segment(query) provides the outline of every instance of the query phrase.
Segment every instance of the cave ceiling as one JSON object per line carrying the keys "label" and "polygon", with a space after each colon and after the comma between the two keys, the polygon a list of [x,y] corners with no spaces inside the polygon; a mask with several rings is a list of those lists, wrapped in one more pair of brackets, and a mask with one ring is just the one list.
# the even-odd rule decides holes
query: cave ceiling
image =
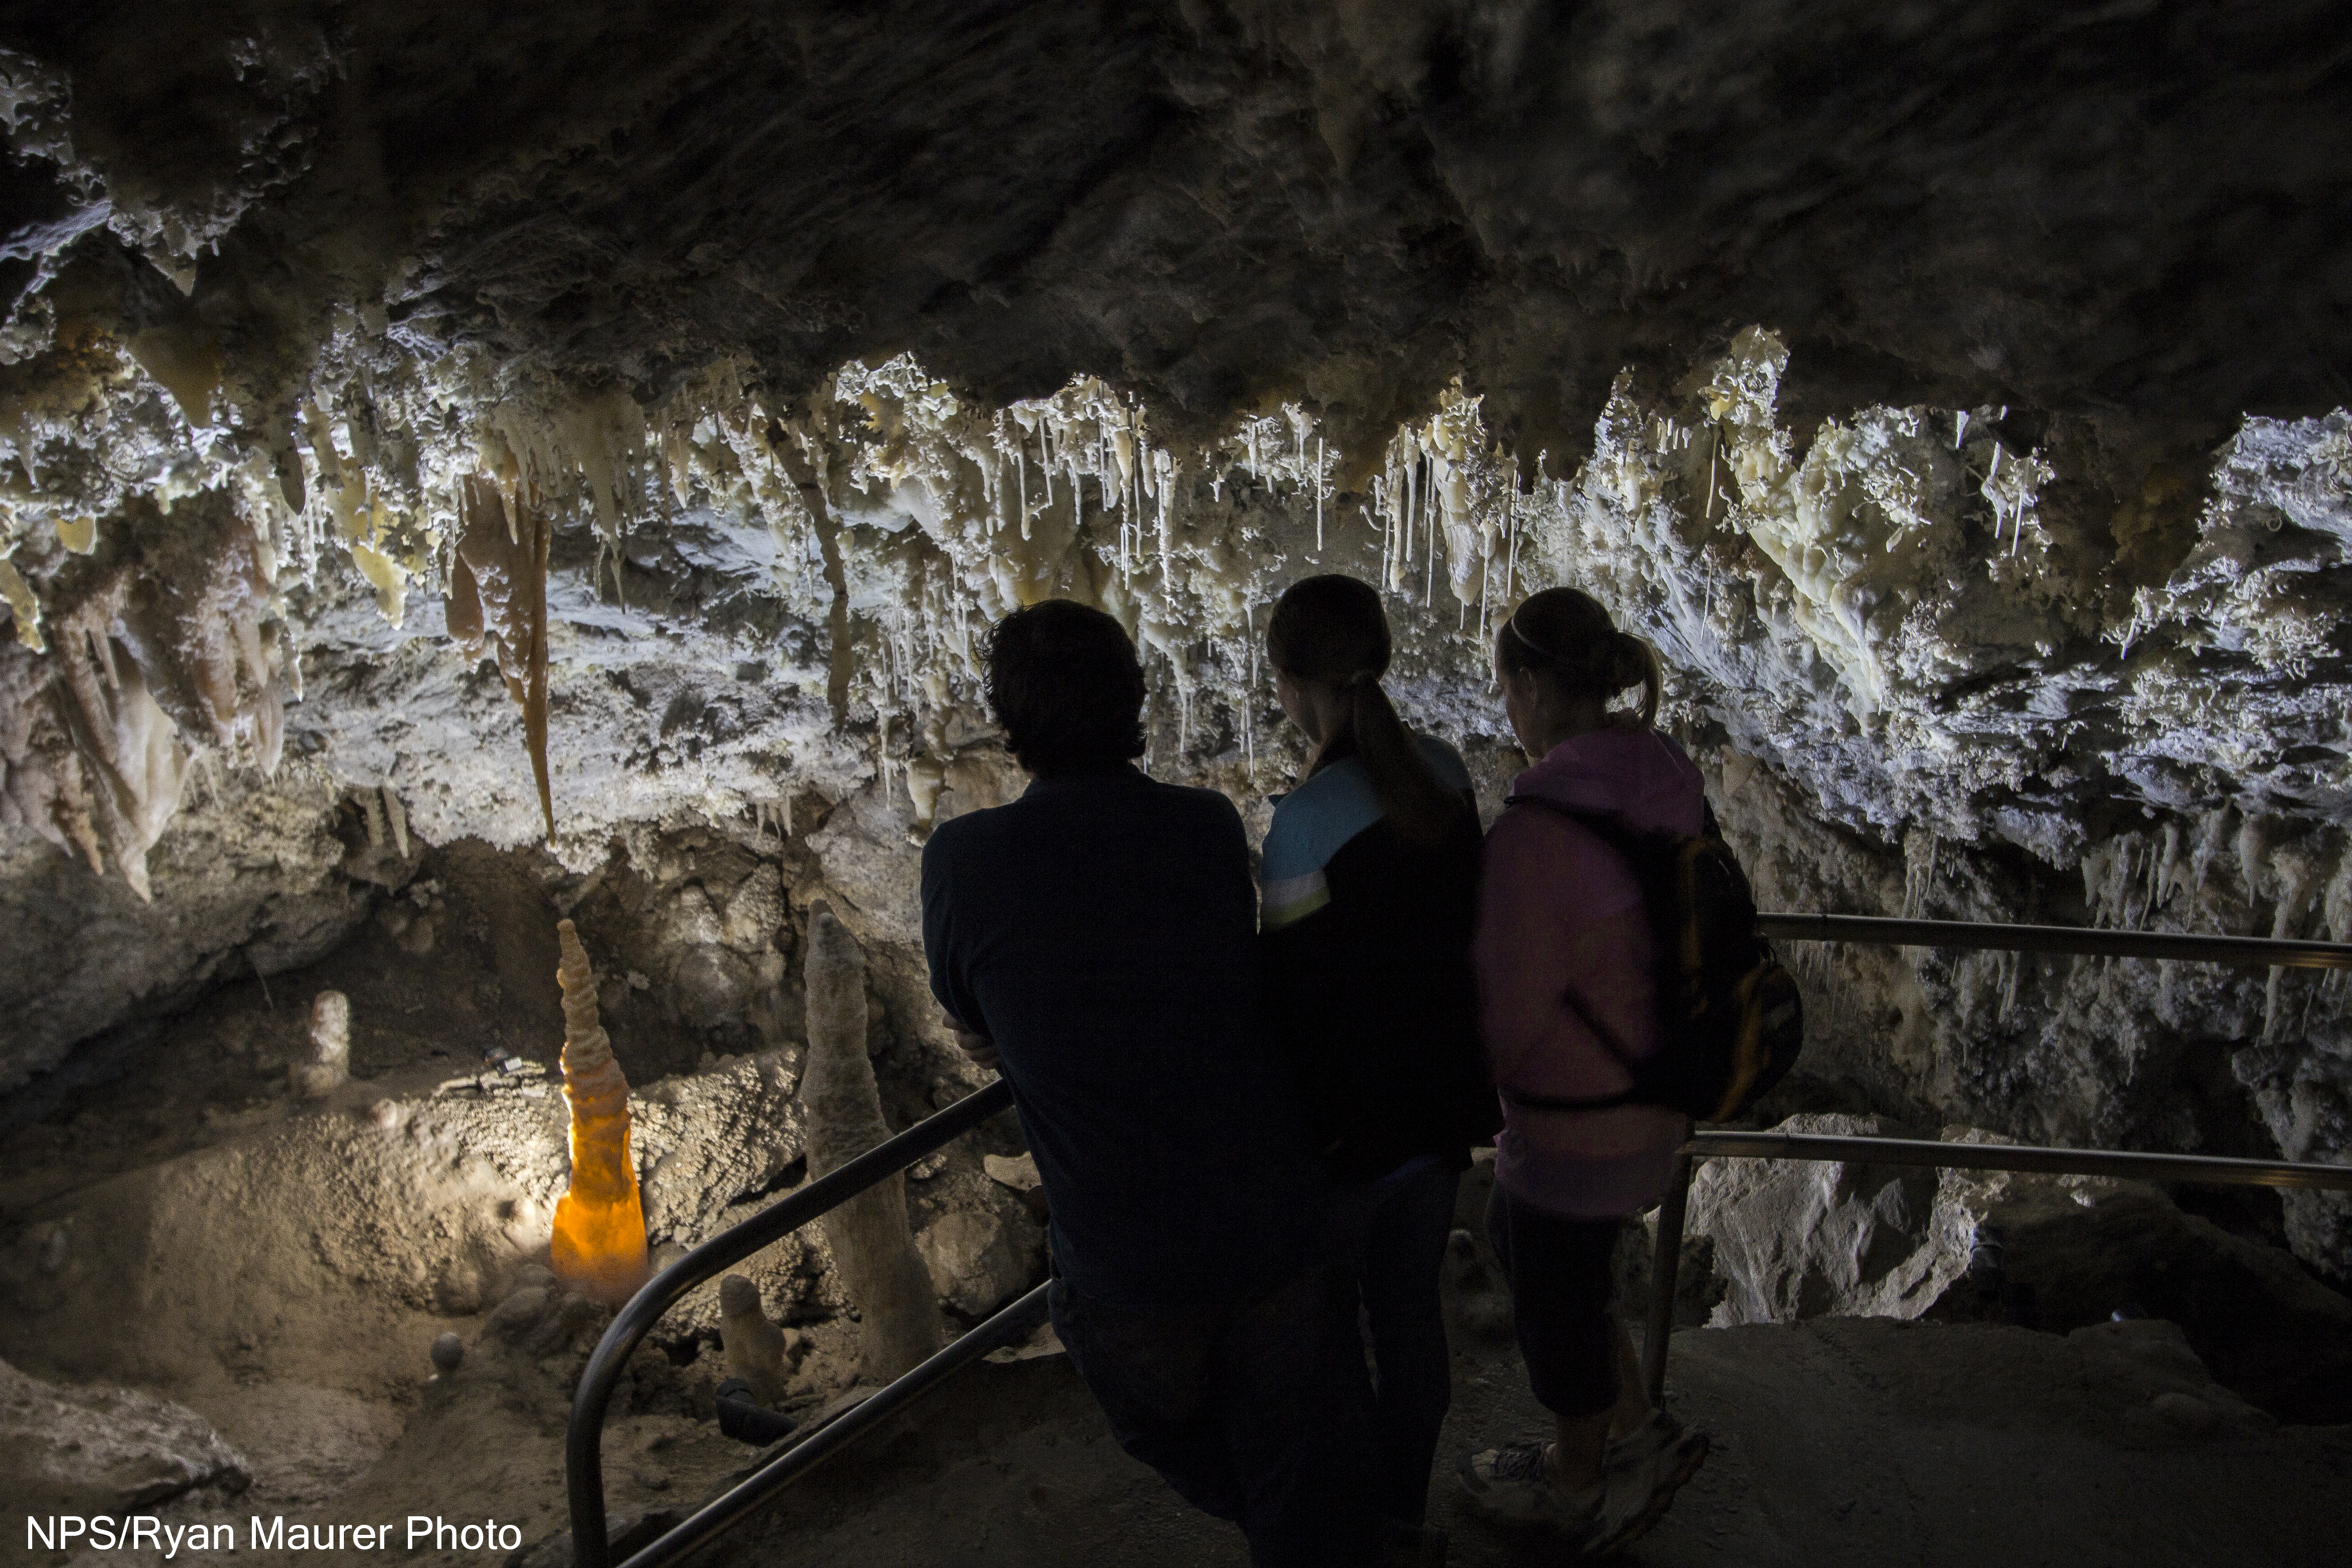
{"label": "cave ceiling", "polygon": [[492,12],[473,5],[234,4],[18,5],[5,23],[14,126],[5,289],[139,325],[187,312],[217,340],[247,430],[276,421],[344,308],[419,355],[470,342],[558,376],[653,398],[716,355],[736,355],[792,393],[848,361],[912,353],[933,372],[997,403],[1042,395],[1085,373],[1147,397],[1170,426],[1204,430],[1272,398],[1305,395],[1346,428],[1391,423],[1458,373],[1520,445],[1574,447],[1626,364],[1673,373],[1750,322],[1776,331],[1793,351],[1791,376],[1830,408],[1882,399],[2128,416],[2184,438],[2222,437],[2243,413],[2319,414],[2346,399],[2350,31],[2328,4],[1474,4],[1457,0],[1147,5],[598,5]]}

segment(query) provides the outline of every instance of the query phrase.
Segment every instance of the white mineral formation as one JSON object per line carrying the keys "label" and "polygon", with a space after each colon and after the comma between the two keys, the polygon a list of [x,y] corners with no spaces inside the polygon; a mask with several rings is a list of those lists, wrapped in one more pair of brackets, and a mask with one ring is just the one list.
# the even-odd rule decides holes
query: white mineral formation
{"label": "white mineral formation", "polygon": [[[1152,767],[1263,809],[1264,610],[1297,574],[1338,570],[1382,583],[1397,642],[1394,690],[1409,722],[1491,758],[1510,750],[1487,680],[1495,618],[1529,590],[1576,584],[1657,645],[1671,673],[1667,722],[1712,773],[1717,808],[1768,900],[1782,907],[2265,935],[2352,937],[2341,583],[2352,549],[2352,414],[2245,418],[2226,446],[2171,456],[2022,410],[1800,400],[1781,339],[1745,330],[1676,381],[1622,376],[1590,431],[1548,450],[1466,389],[1431,389],[1378,428],[1325,421],[1309,400],[1202,427],[1083,373],[1046,396],[991,402],[908,357],[845,363],[813,389],[763,384],[732,358],[682,375],[659,401],[509,380],[485,348],[417,355],[352,319],[253,451],[216,431],[193,443],[175,392],[132,354],[95,392],[28,403],[0,443],[42,481],[0,510],[8,631],[0,631],[0,832],[41,837],[143,888],[150,847],[163,887],[132,962],[26,963],[0,976],[0,1081],[15,1081],[217,962],[275,887],[217,868],[268,863],[297,891],[324,885],[323,839],[286,808],[310,774],[259,779],[308,658],[318,694],[293,720],[330,775],[367,794],[394,849],[403,814],[421,843],[541,839],[549,813],[497,679],[470,679],[467,648],[498,655],[567,795],[558,858],[584,876],[614,833],[681,813],[761,826],[795,796],[859,807],[807,833],[824,876],[872,910],[912,905],[910,837],[975,797],[962,786],[992,747],[979,670],[990,621],[1047,595],[1098,604],[1138,638],[1150,693]],[[2352,1053],[2339,978],[1822,951],[1808,976],[1823,1026],[1804,1070],[1852,1091],[1840,1104],[1914,1109],[2034,1142],[2179,1149],[2220,1147],[2247,1121],[2260,1148],[2325,1159],[2352,1148]],[[0,863],[0,950],[74,954],[114,919],[94,876],[68,885],[48,854]],[[2304,1258],[2352,1268],[2352,1200],[2288,1193],[2287,1233]],[[383,640],[411,597],[457,641]],[[2222,1096],[2193,1104],[2171,1089],[2189,1058]],[[606,679],[656,647],[677,679]],[[415,917],[400,939],[421,957],[449,928]],[[870,940],[908,943],[912,925],[894,916]],[[750,622],[695,607],[757,603]]]}
{"label": "white mineral formation", "polygon": [[233,1494],[246,1489],[251,1476],[245,1460],[194,1411],[147,1393],[121,1387],[67,1387],[42,1382],[0,1361],[0,1495],[14,1514],[143,1512],[196,1488]]}
{"label": "white mineral formation", "polygon": [[[822,902],[812,908],[805,969],[808,1056],[801,1089],[807,1114],[808,1174],[818,1179],[890,1136],[881,1112],[877,1082],[867,1051],[864,956],[855,939]],[[827,1214],[822,1223],[845,1289],[862,1318],[861,1376],[885,1383],[918,1364],[940,1348],[942,1323],[927,1269],[913,1241],[907,1216],[903,1173],[895,1173]]]}
{"label": "white mineral formation", "polygon": [[340,992],[331,990],[319,993],[314,999],[310,1024],[308,1058],[289,1067],[290,1087],[299,1098],[315,1100],[325,1098],[349,1079],[350,1035],[350,1008],[347,997]]}
{"label": "white mineral formation", "polygon": [[719,1301],[722,1341],[730,1371],[751,1384],[758,1402],[772,1406],[782,1403],[790,1375],[784,1331],[765,1315],[757,1284],[740,1274],[729,1274],[720,1280]]}

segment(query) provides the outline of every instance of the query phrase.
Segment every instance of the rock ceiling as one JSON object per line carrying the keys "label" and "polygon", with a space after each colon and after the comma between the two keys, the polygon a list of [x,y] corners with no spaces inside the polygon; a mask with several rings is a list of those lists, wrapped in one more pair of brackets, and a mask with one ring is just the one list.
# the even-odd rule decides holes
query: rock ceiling
{"label": "rock ceiling", "polygon": [[1671,369],[1751,321],[1780,332],[1829,406],[1885,399],[2116,414],[2219,438],[2245,413],[2317,414],[2345,399],[2347,34],[2326,4],[1606,4],[1578,6],[1442,0],[1140,5],[600,4],[490,18],[478,5],[256,1],[192,7],[99,1],[19,8],[7,25],[12,288],[52,296],[16,316],[20,356],[62,316],[204,338],[227,371],[226,428],[274,440],[344,311],[406,353],[483,344],[503,363],[656,400],[716,355],[735,355],[793,395],[845,362],[912,352],[934,373],[993,403],[1051,393],[1077,373],[1107,376],[1194,434],[1271,396],[1305,395],[1357,424],[1414,410],[1457,372],[1508,411],[1497,428],[1528,447],[1578,440],[1625,363]]}

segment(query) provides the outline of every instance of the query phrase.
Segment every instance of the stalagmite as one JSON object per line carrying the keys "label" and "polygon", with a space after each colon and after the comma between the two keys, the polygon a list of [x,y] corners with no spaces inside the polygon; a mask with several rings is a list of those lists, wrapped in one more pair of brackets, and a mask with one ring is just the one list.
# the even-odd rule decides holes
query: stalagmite
{"label": "stalagmite", "polygon": [[549,1260],[555,1273],[582,1295],[613,1305],[625,1300],[645,1282],[648,1271],[645,1226],[638,1184],[631,1154],[627,1084],[599,1019],[594,973],[570,919],[558,923],[562,956],[558,971],[565,1019],[565,1039],[562,1058],[565,1095],[570,1106],[571,1183],[555,1213]]}
{"label": "stalagmite", "polygon": [[784,1331],[766,1317],[756,1283],[741,1274],[728,1274],[719,1281],[720,1326],[725,1354],[730,1373],[750,1384],[759,1403],[772,1406],[779,1405],[785,1396],[790,1373]]}
{"label": "stalagmite", "polygon": [[[821,901],[811,908],[805,971],[808,1058],[801,1089],[807,1113],[808,1170],[812,1179],[821,1177],[888,1138],[867,1048],[864,957],[855,939]],[[895,1173],[827,1214],[822,1222],[845,1291],[862,1315],[861,1374],[869,1381],[888,1382],[932,1354],[941,1342],[941,1321],[925,1265],[914,1246],[907,1217],[903,1173]]]}
{"label": "stalagmite", "polygon": [[324,1098],[349,1079],[350,1032],[350,1005],[344,994],[330,990],[320,992],[314,999],[309,1032],[310,1058],[289,1068],[290,1087],[299,1097],[312,1100]]}

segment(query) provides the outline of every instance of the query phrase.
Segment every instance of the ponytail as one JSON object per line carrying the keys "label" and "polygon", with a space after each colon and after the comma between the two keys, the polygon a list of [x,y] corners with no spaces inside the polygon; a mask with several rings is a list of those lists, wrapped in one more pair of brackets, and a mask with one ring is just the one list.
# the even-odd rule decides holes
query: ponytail
{"label": "ponytail", "polygon": [[1295,678],[1337,688],[1347,696],[1342,726],[1323,740],[1308,776],[1350,756],[1358,758],[1369,774],[1386,817],[1407,842],[1435,844],[1466,814],[1466,804],[1428,765],[1379,682],[1391,658],[1391,638],[1377,591],[1356,579],[1330,574],[1293,584],[1278,601],[1267,626],[1268,656],[1273,666]]}
{"label": "ponytail", "polygon": [[1497,666],[1507,673],[1529,669],[1567,695],[1608,699],[1636,685],[1643,689],[1639,707],[1631,715],[1643,729],[1654,726],[1664,687],[1663,666],[1654,647],[1643,637],[1619,629],[1598,601],[1575,588],[1553,588],[1530,596],[1513,612],[1496,636]]}

